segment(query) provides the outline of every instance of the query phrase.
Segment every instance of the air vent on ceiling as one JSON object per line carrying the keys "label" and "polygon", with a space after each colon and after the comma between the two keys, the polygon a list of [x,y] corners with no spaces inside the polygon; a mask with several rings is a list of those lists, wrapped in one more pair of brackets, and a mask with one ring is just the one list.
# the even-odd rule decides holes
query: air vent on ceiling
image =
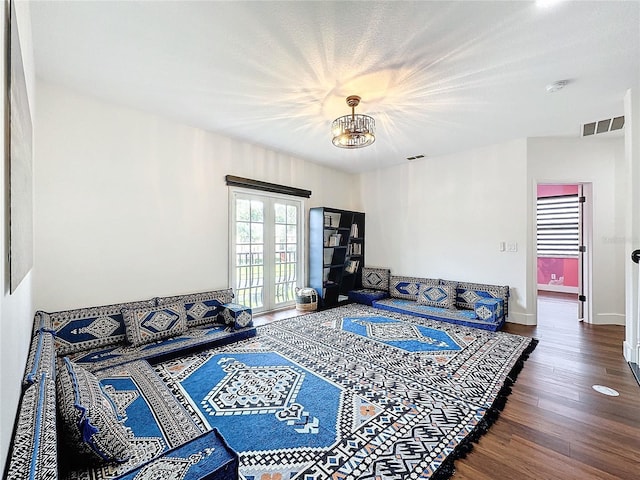
{"label": "air vent on ceiling", "polygon": [[593,122],[583,125],[582,137],[598,134],[609,132],[622,129],[624,126],[624,116],[619,116],[609,119],[601,120],[597,122]]}
{"label": "air vent on ceiling", "polygon": [[412,160],[424,158],[424,155],[420,154],[421,155],[418,155],[407,157],[407,160],[411,161]]}

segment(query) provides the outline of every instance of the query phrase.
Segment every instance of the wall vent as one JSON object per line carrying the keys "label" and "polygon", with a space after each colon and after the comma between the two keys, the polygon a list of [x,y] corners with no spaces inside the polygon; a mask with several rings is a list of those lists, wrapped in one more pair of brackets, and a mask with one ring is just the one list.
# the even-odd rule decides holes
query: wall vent
{"label": "wall vent", "polygon": [[424,158],[425,155],[419,154],[421,155],[410,156],[405,158],[410,161],[413,160]]}
{"label": "wall vent", "polygon": [[624,116],[619,116],[612,119],[606,119],[595,122],[588,123],[583,125],[583,129],[582,136],[584,137],[596,134],[600,134],[622,129],[624,126]]}

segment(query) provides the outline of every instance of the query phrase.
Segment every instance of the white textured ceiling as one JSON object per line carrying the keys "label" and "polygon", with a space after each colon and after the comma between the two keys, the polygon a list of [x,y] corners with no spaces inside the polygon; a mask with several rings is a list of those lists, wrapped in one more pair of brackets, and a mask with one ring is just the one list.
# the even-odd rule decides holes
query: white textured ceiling
{"label": "white textured ceiling", "polygon": [[[628,88],[640,88],[640,5],[639,1],[561,2],[546,8],[529,1],[315,2],[109,1],[31,2],[36,72],[40,78],[110,101],[162,115],[206,129],[351,172],[359,172],[406,162],[406,157],[423,153],[427,158],[517,138],[552,135],[579,136],[580,124],[623,114],[623,95]],[[376,118],[377,140],[371,147],[352,151],[333,147],[329,133],[332,119],[350,112],[344,98],[355,93],[363,98],[356,111]],[[548,95],[545,85],[563,79],[571,81],[564,90]]]}

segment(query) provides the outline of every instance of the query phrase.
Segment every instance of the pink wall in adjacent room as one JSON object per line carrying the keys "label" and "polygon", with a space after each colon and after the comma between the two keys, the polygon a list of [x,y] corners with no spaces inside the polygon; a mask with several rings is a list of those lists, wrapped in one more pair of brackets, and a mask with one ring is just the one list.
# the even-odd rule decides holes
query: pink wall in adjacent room
{"label": "pink wall in adjacent room", "polygon": [[[573,287],[578,287],[578,259],[573,257],[564,258],[552,257],[538,257],[537,262],[537,283],[540,285],[561,285]],[[539,184],[537,187],[537,198],[565,195],[578,194],[578,185],[560,184]]]}
{"label": "pink wall in adjacent room", "polygon": [[537,262],[537,283],[540,285],[561,285],[573,287],[578,287],[578,258],[538,257]]}
{"label": "pink wall in adjacent room", "polygon": [[578,184],[571,185],[557,184],[552,185],[550,184],[538,184],[537,189],[537,194],[538,198],[543,197],[578,194]]}

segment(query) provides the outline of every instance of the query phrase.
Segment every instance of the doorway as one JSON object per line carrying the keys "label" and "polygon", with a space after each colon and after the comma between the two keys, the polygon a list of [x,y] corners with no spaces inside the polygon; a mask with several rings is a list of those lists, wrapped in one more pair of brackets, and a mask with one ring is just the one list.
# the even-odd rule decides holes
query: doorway
{"label": "doorway", "polygon": [[301,200],[291,198],[283,195],[258,193],[232,188],[230,206],[230,283],[233,287],[236,296],[234,301],[251,307],[254,313],[266,312],[295,305],[295,289],[300,286],[304,277],[303,262],[303,235],[304,227],[303,218],[304,206]]}
{"label": "doorway", "polygon": [[548,319],[555,321],[585,321],[590,324],[590,299],[587,293],[590,283],[590,264],[589,260],[591,231],[590,226],[590,190],[591,184],[573,183],[537,183],[536,226],[536,267],[538,319],[544,321]]}

